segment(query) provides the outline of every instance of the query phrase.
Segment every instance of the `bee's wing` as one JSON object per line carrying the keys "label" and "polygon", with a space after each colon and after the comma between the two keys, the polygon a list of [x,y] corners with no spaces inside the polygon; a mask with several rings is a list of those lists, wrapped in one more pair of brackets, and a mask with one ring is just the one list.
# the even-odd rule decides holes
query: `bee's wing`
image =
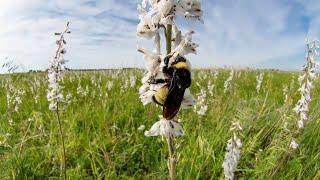
{"label": "bee's wing", "polygon": [[169,91],[165,103],[164,101],[163,110],[163,117],[166,119],[170,120],[174,118],[179,111],[183,98],[185,90],[185,88],[181,87],[178,86],[176,81],[173,79],[171,83]]}

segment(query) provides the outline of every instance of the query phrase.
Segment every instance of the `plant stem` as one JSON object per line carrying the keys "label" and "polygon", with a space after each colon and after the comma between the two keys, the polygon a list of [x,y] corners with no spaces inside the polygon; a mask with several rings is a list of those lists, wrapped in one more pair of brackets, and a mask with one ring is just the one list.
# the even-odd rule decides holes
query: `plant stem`
{"label": "plant stem", "polygon": [[59,103],[57,102],[56,114],[59,127],[60,138],[62,145],[62,149],[63,153],[62,158],[62,165],[64,177],[65,180],[67,179],[66,168],[66,155],[65,146],[64,139],[64,135],[62,127],[62,124],[60,119],[59,110]]}
{"label": "plant stem", "polygon": [[173,135],[170,134],[167,138],[167,139],[169,154],[168,166],[169,170],[169,180],[175,180],[176,176],[176,156],[174,144],[174,139]]}
{"label": "plant stem", "polygon": [[166,34],[166,45],[167,55],[171,53],[172,45],[172,25],[170,24],[167,25],[165,36]]}
{"label": "plant stem", "polygon": [[[169,173],[169,179],[171,180],[175,180],[176,178],[176,156],[174,142],[174,138],[172,134],[169,134],[167,138],[167,141],[169,153],[168,165]],[[166,47],[167,55],[171,53],[172,47],[172,25],[170,24],[168,24],[166,30],[165,37],[166,35]]]}

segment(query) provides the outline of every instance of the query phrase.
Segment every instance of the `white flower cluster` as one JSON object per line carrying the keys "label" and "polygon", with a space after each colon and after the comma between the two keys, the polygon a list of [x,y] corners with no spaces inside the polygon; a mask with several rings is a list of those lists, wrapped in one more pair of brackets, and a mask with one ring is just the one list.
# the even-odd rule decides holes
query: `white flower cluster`
{"label": "white flower cluster", "polygon": [[22,102],[22,97],[24,96],[25,92],[25,90],[20,89],[16,89],[10,85],[9,86],[9,90],[7,92],[7,106],[8,108],[12,108],[14,112],[18,112],[19,110],[19,108]]}
{"label": "white flower cluster", "polygon": [[136,86],[136,76],[135,75],[131,75],[130,78],[130,87],[132,88]]}
{"label": "white flower cluster", "polygon": [[295,112],[299,115],[298,126],[300,129],[305,127],[304,126],[305,122],[308,120],[309,104],[311,101],[311,91],[313,87],[313,81],[315,80],[317,72],[317,67],[316,56],[318,55],[317,50],[318,48],[319,50],[319,43],[317,40],[311,41],[311,42],[307,40],[307,51],[306,63],[303,67],[302,69],[304,73],[300,76],[298,80],[299,80],[301,86],[299,89],[299,93],[300,91],[301,98],[296,105],[294,109]]}
{"label": "white flower cluster", "polygon": [[5,133],[7,134],[0,134],[0,148],[1,146],[4,147],[11,147],[8,142],[9,137],[10,139],[11,134],[9,133]]}
{"label": "white flower cluster", "polygon": [[212,95],[213,97],[213,92],[215,85],[210,81],[212,80],[209,80],[207,90],[208,88],[208,91],[211,97]]}
{"label": "white flower cluster", "polygon": [[109,81],[106,83],[106,87],[108,91],[111,91],[113,87],[114,84],[113,81]]}
{"label": "white flower cluster", "polygon": [[[189,20],[198,20],[202,21],[202,13],[200,0],[143,0],[141,5],[138,6],[138,9],[140,22],[137,27],[137,32],[138,36],[147,38],[149,39],[153,37],[158,33],[160,28],[166,25],[170,24],[174,24],[174,19],[178,16],[182,16]],[[149,11],[146,10],[150,7]]]}
{"label": "white flower cluster", "polygon": [[260,91],[264,76],[264,73],[260,73],[259,76],[256,77],[257,83],[257,85],[256,88],[258,94]]}
{"label": "white flower cluster", "polygon": [[[149,39],[154,38],[155,50],[151,51],[142,48],[138,48],[138,51],[144,55],[144,58],[147,62],[147,74],[142,79],[142,85],[139,90],[140,99],[144,106],[152,102],[153,102],[153,97],[159,88],[161,88],[167,84],[166,82],[162,83],[154,83],[151,81],[158,79],[167,79],[162,70],[165,65],[164,61],[163,61],[167,54],[162,54],[160,45],[161,39],[160,32],[162,27],[163,28],[167,39],[172,37],[167,36],[167,35],[171,35],[171,30],[169,34],[167,30],[170,30],[172,25],[173,43],[173,48],[169,49],[173,57],[181,56],[182,57],[190,53],[196,54],[196,49],[199,45],[192,41],[192,36],[195,31],[189,31],[183,34],[178,28],[174,21],[178,16],[182,16],[189,20],[198,20],[202,21],[202,13],[200,0],[142,0],[142,4],[138,5],[138,9],[140,22],[137,27],[137,36]],[[162,117],[161,120],[152,126],[151,130],[146,132],[146,136],[163,135],[169,135],[167,133],[173,133],[173,135],[183,135],[181,126],[173,120],[164,120]],[[190,108],[196,103],[189,89],[186,88],[181,107],[184,108]],[[191,67],[189,62],[187,62],[189,67]]]}
{"label": "white flower cluster", "polygon": [[156,122],[150,129],[149,131],[145,131],[145,136],[166,136],[164,137],[171,135],[175,137],[184,135],[184,132],[182,126],[177,122],[173,120],[167,120],[161,117],[160,115],[160,121]]}
{"label": "white flower cluster", "polygon": [[213,70],[213,79],[216,80],[217,80],[219,74],[219,70],[218,69],[214,69],[216,70]]}
{"label": "white flower cluster", "polygon": [[300,146],[299,145],[296,141],[297,140],[293,139],[292,140],[290,144],[290,148],[295,149],[296,149]]}
{"label": "white flower cluster", "polygon": [[64,58],[65,53],[66,55],[66,50],[64,46],[65,46],[66,42],[64,38],[65,33],[70,33],[69,28],[69,23],[67,23],[67,25],[64,31],[60,33],[55,33],[56,36],[58,36],[58,41],[57,39],[56,43],[58,47],[56,51],[55,56],[48,62],[50,63],[48,71],[48,80],[49,82],[47,94],[47,98],[50,104],[49,105],[49,109],[53,111],[57,109],[58,103],[63,101],[62,87],[60,83],[63,79],[63,74],[65,70],[65,65],[66,61]]}
{"label": "white flower cluster", "polygon": [[34,100],[37,105],[40,101],[40,97],[38,93],[38,91],[40,87],[40,80],[36,78],[34,78],[34,82],[33,82],[31,87],[30,85],[30,90],[34,99]]}
{"label": "white flower cluster", "polygon": [[201,91],[198,95],[197,99],[197,103],[194,107],[194,111],[199,115],[202,116],[206,115],[206,113],[208,109],[208,107],[206,103],[205,104],[207,93],[206,95],[206,91],[203,89],[201,89]]}
{"label": "white flower cluster", "polygon": [[81,97],[86,97],[89,93],[89,89],[88,84],[84,89],[82,86],[80,83],[80,81],[77,88],[77,94]]}
{"label": "white flower cluster", "polygon": [[285,87],[284,85],[283,91],[284,99],[284,103],[287,103],[288,101],[288,92],[289,90],[287,84]]}
{"label": "white flower cluster", "polygon": [[224,84],[224,93],[227,93],[228,89],[229,90],[231,83],[232,79],[233,81],[234,76],[234,72],[233,67],[230,72],[229,76],[226,80]]}
{"label": "white flower cluster", "polygon": [[237,132],[242,130],[242,127],[241,127],[239,122],[233,122],[230,130],[233,132],[233,136],[232,138],[228,140],[226,150],[226,152],[223,164],[222,166],[224,170],[225,179],[227,180],[231,180],[235,179],[235,175],[234,174],[237,168],[239,160],[240,160],[240,155],[242,144],[241,140],[237,137]]}

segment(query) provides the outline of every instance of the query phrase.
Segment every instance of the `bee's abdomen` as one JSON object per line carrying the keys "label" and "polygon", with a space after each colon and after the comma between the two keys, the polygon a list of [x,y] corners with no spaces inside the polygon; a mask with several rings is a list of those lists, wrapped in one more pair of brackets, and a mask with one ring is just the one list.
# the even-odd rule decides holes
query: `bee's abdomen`
{"label": "bee's abdomen", "polygon": [[157,104],[163,106],[163,105],[166,100],[168,94],[168,90],[169,91],[167,86],[162,86],[164,87],[159,88],[155,94],[154,93],[153,99]]}

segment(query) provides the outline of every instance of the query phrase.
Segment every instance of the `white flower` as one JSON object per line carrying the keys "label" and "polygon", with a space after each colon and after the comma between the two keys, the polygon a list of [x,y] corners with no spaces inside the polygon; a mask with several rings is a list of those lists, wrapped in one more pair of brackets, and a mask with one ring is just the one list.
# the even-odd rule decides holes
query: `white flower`
{"label": "white flower", "polygon": [[66,43],[65,39],[64,38],[65,33],[70,33],[69,28],[69,22],[64,32],[58,33],[55,34],[58,36],[58,41],[57,39],[56,43],[58,46],[55,56],[49,61],[48,78],[49,86],[48,84],[47,98],[50,104],[49,105],[49,109],[53,111],[56,110],[57,106],[58,103],[63,101],[62,89],[63,87],[59,84],[62,82],[63,78],[63,74],[65,70],[65,66],[66,61],[64,58],[66,51],[64,47]]}
{"label": "white flower", "polygon": [[213,91],[215,86],[216,85],[212,84],[211,79],[208,83],[208,91],[211,97],[212,95],[213,97]]}
{"label": "white flower", "polygon": [[136,83],[136,78],[133,74],[131,77],[130,75],[130,87],[133,87],[131,88],[135,87]]}
{"label": "white flower", "polygon": [[140,125],[137,129],[140,131],[142,131],[146,128],[145,125]]}
{"label": "white flower", "polygon": [[10,85],[8,90],[7,93],[7,104],[8,108],[12,108],[14,112],[18,112],[19,110],[19,108],[22,103],[22,97],[24,96],[25,92],[25,90],[20,89],[16,89],[12,86]]}
{"label": "white flower", "polygon": [[240,159],[240,151],[242,146],[242,142],[241,141],[237,136],[237,132],[242,131],[242,128],[239,121],[235,121],[237,122],[233,122],[231,126],[230,131],[233,132],[233,136],[232,138],[228,140],[227,144],[225,157],[222,166],[224,170],[225,179],[227,180],[231,180],[235,179],[234,172],[236,171],[238,163]]}
{"label": "white flower", "polygon": [[110,91],[113,87],[113,81],[108,81],[106,87],[107,85],[107,90]]}
{"label": "white flower", "polygon": [[206,113],[208,109],[208,107],[205,102],[206,100],[206,91],[203,89],[201,89],[201,91],[198,95],[197,99],[197,103],[194,108],[194,111],[201,116],[207,115],[206,114]]}
{"label": "white flower", "polygon": [[233,79],[234,75],[234,71],[235,70],[231,69],[229,77],[227,78],[224,84],[224,93],[225,93],[229,90],[231,82]]}
{"label": "white flower", "polygon": [[262,80],[263,82],[264,74],[262,73],[260,73],[259,76],[256,77],[257,82],[257,86],[256,87],[257,93],[259,93],[261,88]]}
{"label": "white flower", "polygon": [[292,140],[290,144],[290,147],[293,149],[297,149],[299,145],[296,141],[297,140],[293,139]]}
{"label": "white flower", "polygon": [[88,86],[86,86],[86,89],[83,88],[79,82],[77,89],[77,94],[82,97],[86,97],[88,95],[89,91]]}
{"label": "white flower", "polygon": [[182,38],[182,40],[178,46],[174,49],[174,54],[177,54],[181,56],[184,56],[191,53],[193,54],[197,54],[197,53],[196,49],[200,46],[192,41],[192,36],[194,33],[194,31],[188,31]]}
{"label": "white flower", "polygon": [[242,144],[240,139],[235,135],[230,139],[229,139],[227,143],[226,152],[223,164],[222,166],[224,170],[225,179],[228,180],[232,180],[235,178],[234,173],[236,170],[240,159],[240,155]]}
{"label": "white flower", "polygon": [[148,71],[144,78],[143,77],[142,82],[143,84],[150,80],[152,78],[161,78],[162,72],[160,66],[161,61],[161,57],[160,55],[147,50],[142,48],[138,48],[138,51],[144,55],[144,59],[148,62],[146,63],[147,71]]}
{"label": "white flower", "polygon": [[151,13],[153,12],[148,13],[145,9],[140,6],[138,6],[138,9],[140,22],[137,27],[137,35],[145,38],[150,39],[155,36],[159,29],[159,24],[161,20],[160,14],[156,13]]}
{"label": "white flower", "polygon": [[285,104],[288,100],[288,86],[284,86],[283,90],[283,94],[285,98],[284,99]]}
{"label": "white flower", "polygon": [[315,79],[317,70],[316,69],[316,62],[317,50],[319,47],[317,39],[313,41],[307,41],[307,55],[306,59],[307,61],[305,65],[304,65],[302,69],[305,72],[300,76],[299,76],[298,80],[301,86],[298,91],[300,92],[301,97],[300,99],[293,110],[299,115],[298,126],[300,129],[304,128],[305,121],[309,120],[308,119],[309,108],[309,104],[311,101],[311,91],[313,88],[313,84],[312,84]]}
{"label": "white flower", "polygon": [[182,126],[177,122],[173,120],[167,120],[163,118],[161,118],[160,121],[159,121],[154,124],[153,125],[149,131],[145,131],[145,136],[164,136],[166,137],[171,136],[169,135],[176,137],[185,135],[184,134],[184,132]]}
{"label": "white flower", "polygon": [[188,20],[197,20],[202,21],[202,12],[201,7],[200,0],[147,0],[143,0],[142,3],[141,7],[143,8],[147,8],[148,3],[151,7],[151,12],[153,12],[158,15],[161,19],[160,22],[164,24],[169,24],[173,22],[173,19],[175,19],[177,15],[185,17]]}
{"label": "white flower", "polygon": [[181,107],[184,109],[186,109],[190,108],[196,104],[196,101],[191,93],[189,87],[187,90],[186,88],[184,95]]}
{"label": "white flower", "polygon": [[199,110],[198,109],[197,113],[202,116],[206,115],[207,109],[208,111],[208,106],[206,105],[202,105],[204,106],[201,106]]}

